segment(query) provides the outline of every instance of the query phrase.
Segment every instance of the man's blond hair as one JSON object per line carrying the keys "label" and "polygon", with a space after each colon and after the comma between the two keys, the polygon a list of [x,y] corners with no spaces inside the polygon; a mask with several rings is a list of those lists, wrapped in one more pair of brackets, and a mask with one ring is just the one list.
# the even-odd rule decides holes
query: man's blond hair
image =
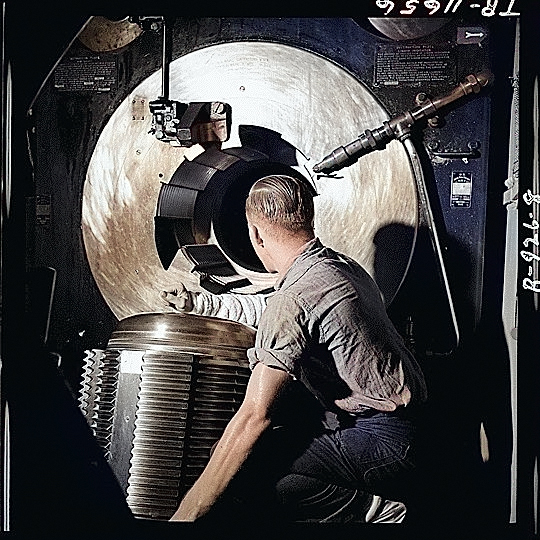
{"label": "man's blond hair", "polygon": [[291,233],[305,232],[312,233],[314,221],[314,207],[313,198],[316,191],[306,182],[288,175],[269,175],[258,180],[253,184],[246,200],[246,216],[251,222],[256,223],[263,221],[278,226]]}

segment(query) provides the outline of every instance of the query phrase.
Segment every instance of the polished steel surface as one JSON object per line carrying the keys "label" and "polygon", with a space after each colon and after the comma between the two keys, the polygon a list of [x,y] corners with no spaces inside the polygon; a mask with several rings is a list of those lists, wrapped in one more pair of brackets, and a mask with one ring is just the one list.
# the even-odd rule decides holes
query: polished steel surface
{"label": "polished steel surface", "polygon": [[129,507],[136,517],[166,520],[175,512],[181,498],[204,469],[213,446],[242,402],[250,375],[246,352],[254,343],[254,330],[235,322],[193,315],[148,313],[133,316],[120,321],[110,338],[105,351],[89,351],[84,371],[80,402],[83,411],[125,495]]}
{"label": "polished steel surface", "polygon": [[[210,317],[178,313],[159,313],[155,312],[139,314],[125,318],[118,323],[109,340],[107,348],[126,348],[136,350],[152,350],[156,347],[160,350],[176,351],[180,350],[200,355],[211,354],[219,370],[219,359],[221,355],[230,355],[229,351],[239,348],[248,348],[252,346],[255,334],[254,330],[239,323],[231,321]],[[239,357],[238,362],[246,366],[247,359]]]}
{"label": "polished steel surface", "polygon": [[[314,177],[310,167],[338,144],[355,139],[359,133],[388,119],[388,114],[368,89],[344,69],[318,55],[287,45],[262,42],[233,42],[210,46],[191,52],[173,61],[170,66],[170,98],[181,102],[204,101],[224,101],[232,106],[231,138],[222,147],[240,147],[239,125],[260,126],[280,133],[283,139],[296,148],[297,169],[313,180],[319,195],[316,199],[316,233],[324,243],[356,259],[373,275],[376,261],[375,236],[390,224],[415,229],[417,225],[417,204],[414,177],[406,151],[400,142],[393,141],[383,150],[367,156],[335,177]],[[168,270],[163,270],[155,248],[153,220],[161,182],[167,183],[182,161],[193,158],[203,150],[199,145],[186,149],[161,143],[149,134],[151,118],[149,113],[141,120],[132,120],[131,107],[134,100],[152,101],[161,93],[160,72],[156,72],[134,89],[113,114],[101,134],[89,164],[83,192],[82,225],[84,243],[91,270],[100,291],[116,317],[120,319],[139,313],[163,310],[158,295],[159,291],[181,281],[194,290],[200,286],[187,260],[179,253]],[[272,284],[271,276],[235,266],[238,273],[252,280],[256,287],[262,288]],[[396,246],[391,238],[384,247],[392,253],[410,252],[410,246]],[[395,262],[388,271],[403,275],[407,264]]]}

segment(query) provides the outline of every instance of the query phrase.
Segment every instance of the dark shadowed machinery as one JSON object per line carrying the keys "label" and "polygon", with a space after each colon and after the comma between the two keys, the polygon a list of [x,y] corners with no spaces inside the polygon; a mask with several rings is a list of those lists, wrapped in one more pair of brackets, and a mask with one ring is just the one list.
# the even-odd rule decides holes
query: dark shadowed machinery
{"label": "dark shadowed machinery", "polygon": [[[25,269],[25,319],[38,351],[37,368],[12,377],[39,404],[40,385],[31,374],[50,372],[65,403],[48,397],[32,416],[15,398],[10,415],[15,444],[21,451],[13,460],[11,505],[4,504],[4,523],[20,526],[31,498],[25,476],[46,466],[41,459],[56,460],[45,477],[62,476],[63,492],[55,497],[71,501],[54,515],[43,509],[44,520],[78,521],[85,512],[101,519],[167,520],[202,469],[223,428],[241,402],[249,374],[246,351],[253,343],[254,329],[230,321],[163,312],[158,292],[180,282],[193,290],[247,294],[271,289],[274,277],[265,271],[250,245],[243,208],[251,184],[266,174],[285,173],[300,177],[316,191],[316,233],[323,242],[361,262],[378,283],[393,321],[425,370],[430,393],[423,475],[414,522],[515,523],[520,515],[528,524],[528,504],[516,498],[514,380],[516,338],[513,324],[504,326],[502,305],[508,273],[518,258],[505,255],[507,207],[518,196],[511,172],[517,158],[516,87],[517,17],[391,19],[381,17],[337,18],[204,18],[161,15],[88,16],[66,21],[66,36],[50,59],[33,95],[18,105],[27,114],[15,132],[27,144],[17,149],[18,163],[27,161],[18,211],[27,234],[19,248]],[[57,418],[69,415],[69,434],[59,429],[56,437],[71,440],[59,453],[52,447],[41,456],[27,429],[17,427],[16,414],[38,424],[52,438],[49,405]],[[80,461],[58,457],[81,451]]]}

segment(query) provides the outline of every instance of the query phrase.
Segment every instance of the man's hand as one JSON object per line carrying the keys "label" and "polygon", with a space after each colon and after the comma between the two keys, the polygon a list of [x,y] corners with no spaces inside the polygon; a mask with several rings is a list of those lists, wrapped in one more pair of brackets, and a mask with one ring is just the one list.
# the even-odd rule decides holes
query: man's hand
{"label": "man's hand", "polygon": [[179,507],[169,521],[182,521],[193,522],[198,518],[203,516],[211,509],[212,504],[207,501],[206,506],[202,507],[199,504],[196,490],[191,489],[183,499]]}
{"label": "man's hand", "polygon": [[174,289],[160,292],[160,298],[163,304],[179,312],[190,312],[193,308],[192,292],[188,291],[181,283],[179,287]]}

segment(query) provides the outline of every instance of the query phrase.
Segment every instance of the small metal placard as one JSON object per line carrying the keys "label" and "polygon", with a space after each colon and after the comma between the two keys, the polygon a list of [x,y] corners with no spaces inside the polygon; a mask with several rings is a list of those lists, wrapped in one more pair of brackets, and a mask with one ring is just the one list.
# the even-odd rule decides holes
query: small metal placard
{"label": "small metal placard", "polygon": [[461,27],[457,29],[457,38],[456,42],[461,45],[467,45],[478,44],[485,40],[488,34],[484,28],[480,27]]}
{"label": "small metal placard", "polygon": [[86,57],[73,57],[63,60],[56,68],[54,72],[54,87],[60,91],[88,91],[105,92],[109,91],[116,86],[117,78],[117,68],[115,59],[102,59],[99,57]]}
{"label": "small metal placard", "polygon": [[426,82],[433,83],[447,83],[456,84],[456,62],[452,53],[452,48],[448,46],[436,46],[423,44],[421,45],[381,45],[377,47],[374,71],[374,86],[378,87],[407,86],[419,86]]}
{"label": "small metal placard", "polygon": [[469,172],[452,172],[450,206],[456,208],[467,208],[471,206],[472,190],[472,174]]}
{"label": "small metal placard", "polygon": [[137,96],[133,96],[131,103],[131,112],[132,120],[143,121],[145,117],[147,110],[147,105],[148,101],[145,97]]}
{"label": "small metal placard", "polygon": [[36,195],[36,223],[39,225],[49,225],[51,220],[51,195]]}

